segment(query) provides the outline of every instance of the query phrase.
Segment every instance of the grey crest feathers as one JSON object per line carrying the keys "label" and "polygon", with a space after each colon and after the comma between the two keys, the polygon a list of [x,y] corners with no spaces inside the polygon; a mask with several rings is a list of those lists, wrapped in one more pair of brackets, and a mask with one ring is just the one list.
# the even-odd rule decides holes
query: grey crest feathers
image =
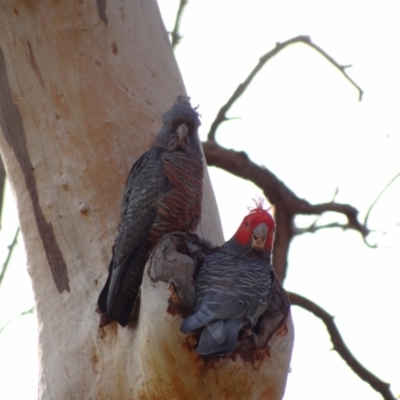
{"label": "grey crest feathers", "polygon": [[154,148],[165,147],[169,149],[175,149],[177,146],[176,135],[179,131],[181,126],[185,127],[185,138],[189,144],[188,149],[200,151],[200,144],[197,135],[198,127],[201,125],[198,112],[190,105],[190,98],[186,96],[178,96],[172,108],[163,114],[162,117],[163,125],[161,130],[154,142],[152,147]]}

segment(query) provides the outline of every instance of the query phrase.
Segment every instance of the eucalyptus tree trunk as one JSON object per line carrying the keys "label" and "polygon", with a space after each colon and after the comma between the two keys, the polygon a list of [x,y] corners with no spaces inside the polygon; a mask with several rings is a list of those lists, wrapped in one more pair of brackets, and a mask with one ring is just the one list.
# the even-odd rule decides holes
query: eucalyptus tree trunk
{"label": "eucalyptus tree trunk", "polygon": [[[105,281],[113,243],[117,230],[123,188],[129,170],[134,161],[149,148],[161,125],[161,114],[171,107],[177,95],[185,94],[185,89],[155,0],[39,1],[0,1],[0,143],[2,156],[17,203],[35,297],[39,328],[39,350],[40,366],[39,399],[202,399],[212,393],[214,398],[279,399],[284,391],[293,339],[293,330],[290,317],[286,322],[287,333],[274,335],[269,344],[269,356],[259,361],[256,366],[241,359],[220,359],[208,365],[193,350],[182,352],[187,338],[178,330],[183,317],[167,312],[170,285],[165,282],[154,282],[149,274],[145,274],[139,320],[136,327],[122,328],[115,323],[99,329],[99,316],[95,312],[98,295]],[[223,242],[218,212],[207,173],[204,184],[203,215],[199,234],[217,245]]]}

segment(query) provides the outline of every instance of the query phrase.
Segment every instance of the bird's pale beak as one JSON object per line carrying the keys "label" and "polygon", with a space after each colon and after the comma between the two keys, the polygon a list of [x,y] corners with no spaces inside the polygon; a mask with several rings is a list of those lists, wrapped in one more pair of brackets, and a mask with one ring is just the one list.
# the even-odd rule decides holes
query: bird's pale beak
{"label": "bird's pale beak", "polygon": [[185,147],[186,140],[185,140],[187,135],[188,135],[189,130],[188,126],[184,123],[177,128],[176,132],[178,137],[178,141],[177,145],[182,148]]}
{"label": "bird's pale beak", "polygon": [[268,229],[265,223],[261,223],[253,230],[252,239],[252,249],[257,250],[262,250],[264,247],[268,232]]}

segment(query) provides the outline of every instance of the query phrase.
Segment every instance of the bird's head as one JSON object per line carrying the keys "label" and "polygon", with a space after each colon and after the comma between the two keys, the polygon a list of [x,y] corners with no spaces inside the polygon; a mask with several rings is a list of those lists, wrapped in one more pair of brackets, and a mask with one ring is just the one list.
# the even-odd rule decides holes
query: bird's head
{"label": "bird's head", "polygon": [[200,146],[198,138],[198,128],[200,125],[199,113],[190,105],[189,97],[185,96],[178,96],[175,103],[171,109],[162,115],[163,126],[159,134],[154,143],[155,147],[161,147],[169,150],[173,150],[177,149],[182,150],[196,149],[198,151],[200,150]]}
{"label": "bird's head", "polygon": [[272,251],[272,247],[275,233],[275,222],[273,217],[267,210],[263,208],[262,202],[256,202],[256,207],[250,210],[250,212],[243,220],[235,234],[234,237],[238,243],[245,246],[250,245],[252,249],[258,251],[265,250]]}

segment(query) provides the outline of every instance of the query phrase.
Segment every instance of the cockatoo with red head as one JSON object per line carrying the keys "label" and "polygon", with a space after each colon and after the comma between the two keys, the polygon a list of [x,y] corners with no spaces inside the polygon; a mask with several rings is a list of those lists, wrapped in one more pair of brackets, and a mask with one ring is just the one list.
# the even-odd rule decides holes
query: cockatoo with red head
{"label": "cockatoo with red head", "polygon": [[240,330],[245,327],[252,328],[257,322],[259,316],[265,312],[269,303],[274,283],[275,276],[271,261],[271,256],[275,230],[275,221],[271,214],[259,202],[243,220],[233,237],[228,241],[215,253],[205,260],[195,277],[195,285],[196,293],[195,312],[183,321],[181,328],[182,332],[187,333],[198,329],[202,330],[196,350],[198,354],[203,355],[211,354],[218,355],[225,355],[234,351]]}

